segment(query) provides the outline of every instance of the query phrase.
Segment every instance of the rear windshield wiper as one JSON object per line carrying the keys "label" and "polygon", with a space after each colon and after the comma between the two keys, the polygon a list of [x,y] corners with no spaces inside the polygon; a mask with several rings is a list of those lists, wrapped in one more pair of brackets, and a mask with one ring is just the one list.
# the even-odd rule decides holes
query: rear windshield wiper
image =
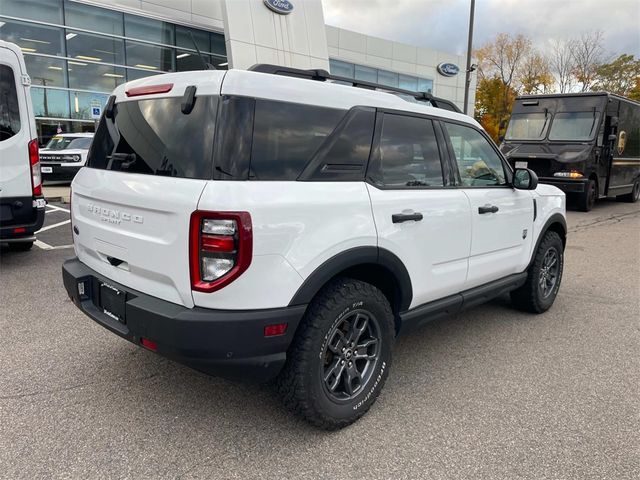
{"label": "rear windshield wiper", "polygon": [[128,170],[137,160],[137,155],[134,153],[114,153],[106,157],[109,162],[108,169],[112,170],[115,162],[119,163],[119,170]]}

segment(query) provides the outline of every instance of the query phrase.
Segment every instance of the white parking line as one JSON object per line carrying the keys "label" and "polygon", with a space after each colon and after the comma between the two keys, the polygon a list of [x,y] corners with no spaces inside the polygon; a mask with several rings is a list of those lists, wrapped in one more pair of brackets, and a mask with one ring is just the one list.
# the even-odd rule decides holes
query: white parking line
{"label": "white parking line", "polygon": [[65,221],[50,225],[42,228],[36,232],[34,233],[38,233],[42,232],[55,228],[68,224],[72,221],[69,219],[70,220],[65,220]]}
{"label": "white parking line", "polygon": [[35,240],[34,245],[44,250],[51,250],[64,249],[73,248],[73,244],[69,245],[56,246],[52,246],[40,240]]}
{"label": "white parking line", "polygon": [[48,203],[47,208],[48,208],[59,211],[64,211],[62,212],[70,213],[70,210],[57,206],[49,204]]}

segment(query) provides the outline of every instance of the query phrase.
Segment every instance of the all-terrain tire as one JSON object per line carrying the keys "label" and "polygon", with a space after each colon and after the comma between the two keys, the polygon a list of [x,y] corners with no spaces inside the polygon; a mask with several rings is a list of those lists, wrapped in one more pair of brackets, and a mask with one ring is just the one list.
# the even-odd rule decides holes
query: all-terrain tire
{"label": "all-terrain tire", "polygon": [[[553,231],[547,231],[539,245],[532,263],[527,273],[527,280],[523,286],[511,292],[512,303],[519,309],[534,313],[542,313],[549,309],[555,301],[561,282],[564,263],[564,248],[563,243],[558,233]],[[549,269],[549,264],[554,258],[556,262]],[[556,275],[552,283],[550,279],[551,275]]]}
{"label": "all-terrain tire", "polygon": [[[388,301],[382,292],[373,285],[351,278],[337,278],[325,286],[312,301],[300,324],[288,353],[287,362],[276,381],[276,388],[288,408],[318,427],[329,430],[342,428],[354,422],[366,413],[373,404],[383,387],[389,372],[395,335],[394,317]],[[359,384],[357,378],[358,367],[363,369]],[[360,336],[355,335],[362,329]]]}

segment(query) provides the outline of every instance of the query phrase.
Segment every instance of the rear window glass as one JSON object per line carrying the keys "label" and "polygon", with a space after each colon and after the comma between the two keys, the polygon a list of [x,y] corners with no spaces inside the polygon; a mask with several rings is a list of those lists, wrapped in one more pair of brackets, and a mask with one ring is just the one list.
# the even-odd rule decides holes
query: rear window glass
{"label": "rear window glass", "polygon": [[134,173],[200,179],[212,179],[212,153],[218,97],[210,96],[197,97],[192,112],[184,115],[181,110],[182,97],[121,102],[114,105],[113,120],[103,116],[89,153],[88,167]]}
{"label": "rear window glass", "polygon": [[262,100],[256,100],[252,151],[250,169],[250,179],[261,180],[295,180],[300,174],[317,149],[332,132],[345,114],[343,110],[282,102]]}
{"label": "rear window glass", "polygon": [[44,148],[51,150],[83,149],[88,149],[91,143],[92,138],[88,137],[53,137],[47,144]]}
{"label": "rear window glass", "polygon": [[4,65],[0,65],[0,141],[6,140],[12,137],[19,132],[21,126],[20,121],[20,114],[14,73],[11,67]]}

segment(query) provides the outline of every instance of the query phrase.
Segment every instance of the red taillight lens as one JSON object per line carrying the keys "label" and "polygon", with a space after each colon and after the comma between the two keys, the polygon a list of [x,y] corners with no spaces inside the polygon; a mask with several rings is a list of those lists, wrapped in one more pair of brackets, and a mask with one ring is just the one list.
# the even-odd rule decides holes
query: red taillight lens
{"label": "red taillight lens", "polygon": [[192,290],[209,293],[221,289],[239,277],[250,265],[252,258],[252,225],[250,213],[244,212],[219,212],[197,211],[191,215],[190,228],[190,269]]}
{"label": "red taillight lens", "polygon": [[155,94],[166,93],[172,90],[173,84],[171,83],[167,84],[152,85],[139,87],[130,88],[125,92],[128,98],[129,97],[147,95]]}
{"label": "red taillight lens", "polygon": [[42,180],[40,168],[39,155],[38,144],[37,139],[32,139],[28,144],[29,159],[31,168],[32,180],[32,192],[33,196],[42,196]]}

